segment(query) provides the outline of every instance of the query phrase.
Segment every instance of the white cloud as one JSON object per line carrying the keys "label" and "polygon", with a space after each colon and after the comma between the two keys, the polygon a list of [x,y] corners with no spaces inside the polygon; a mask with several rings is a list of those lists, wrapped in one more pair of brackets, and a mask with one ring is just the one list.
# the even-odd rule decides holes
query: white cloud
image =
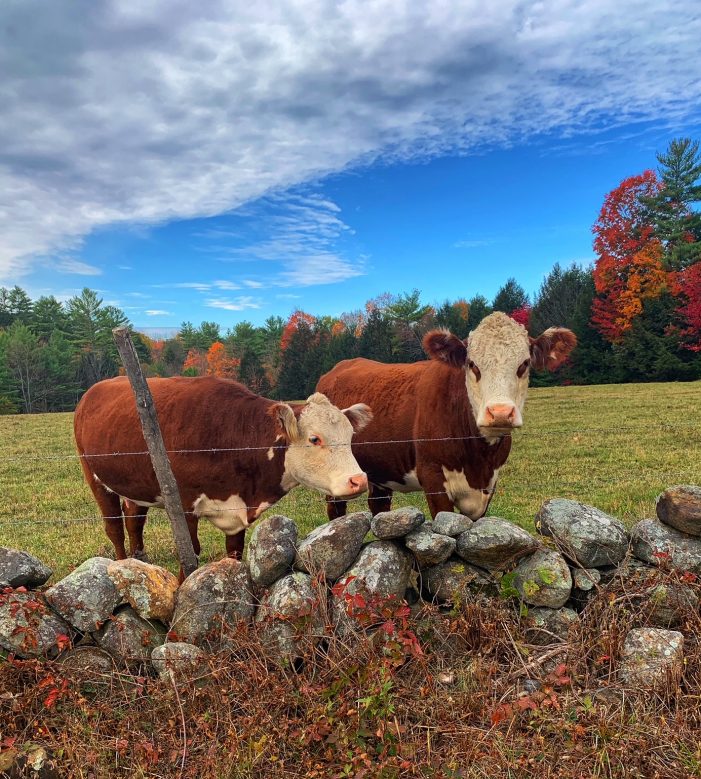
{"label": "white cloud", "polygon": [[145,311],[146,316],[163,316],[167,315],[172,316],[172,312],[164,310],[156,309],[150,309]]}
{"label": "white cloud", "polygon": [[63,258],[52,264],[53,269],[61,273],[92,276],[101,275],[103,270],[87,263],[71,258]]}
{"label": "white cloud", "polygon": [[245,287],[258,289],[264,287],[264,283],[254,280],[246,279],[242,282]]}
{"label": "white cloud", "polygon": [[240,285],[230,281],[224,280],[220,280],[213,282],[213,286],[222,290],[237,290],[241,288]]}
{"label": "white cloud", "polygon": [[478,248],[486,246],[492,244],[494,241],[491,239],[465,239],[463,240],[456,241],[453,245],[454,248]]}
{"label": "white cloud", "polygon": [[104,225],[147,224],[226,212],[263,195],[381,156],[388,160],[467,151],[493,144],[507,145],[544,132],[566,138],[572,131],[663,117],[672,126],[701,105],[701,81],[695,73],[701,24],[695,0],[679,0],[671,14],[667,0],[498,0],[486,5],[478,0],[419,4],[406,0],[349,1],[339,5],[308,0],[277,0],[255,4],[226,0],[195,4],[179,0],[155,0],[147,4],[25,0],[0,5],[0,29],[6,31],[0,53],[3,110],[0,114],[0,236],[0,284],[17,280],[50,253],[78,250],[85,235]]}
{"label": "white cloud", "polygon": [[241,296],[232,300],[219,298],[211,299],[206,300],[205,304],[207,307],[232,311],[240,311],[250,309],[259,309],[261,305],[260,301],[249,296]]}

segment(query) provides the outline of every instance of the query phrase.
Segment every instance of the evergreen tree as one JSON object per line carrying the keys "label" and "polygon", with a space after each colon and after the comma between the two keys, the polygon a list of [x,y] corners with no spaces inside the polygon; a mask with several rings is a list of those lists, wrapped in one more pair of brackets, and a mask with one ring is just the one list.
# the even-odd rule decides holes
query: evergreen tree
{"label": "evergreen tree", "polygon": [[528,297],[525,291],[514,278],[509,278],[503,286],[498,290],[492,304],[493,311],[500,311],[509,314],[528,305]]}
{"label": "evergreen tree", "polygon": [[307,321],[301,320],[290,335],[286,347],[282,353],[277,389],[278,397],[292,401],[302,400],[312,394],[321,371],[314,371],[315,355],[317,348],[317,337],[312,327]]}
{"label": "evergreen tree", "polygon": [[7,330],[2,333],[2,350],[4,358],[5,367],[10,380],[10,391],[14,391],[19,398],[21,410],[26,413],[31,413],[39,409],[45,388],[42,384],[42,359],[40,342],[36,335],[25,325],[17,319]]}
{"label": "evergreen tree", "polygon": [[470,326],[470,304],[465,300],[461,298],[454,302],[446,301],[436,310],[435,317],[435,323],[437,327],[443,328],[448,330],[459,338],[464,339],[469,334]]}
{"label": "evergreen tree", "polygon": [[244,350],[240,358],[239,373],[239,380],[254,392],[266,397],[270,392],[271,388],[261,359],[255,349],[249,347]]}
{"label": "evergreen tree", "polygon": [[530,330],[533,335],[538,335],[548,328],[554,326],[572,328],[578,301],[588,285],[592,273],[574,264],[564,271],[557,262],[545,278],[536,296],[535,301],[530,313]]}
{"label": "evergreen tree", "polygon": [[468,318],[468,332],[476,328],[481,321],[493,311],[486,298],[479,294],[472,297],[468,302],[469,307]]}
{"label": "evergreen tree", "polygon": [[43,342],[48,342],[52,334],[57,331],[65,335],[68,331],[68,316],[62,304],[53,296],[44,296],[36,300],[33,305],[31,318],[29,323],[32,329],[39,337]]}
{"label": "evergreen tree", "polygon": [[370,314],[361,334],[358,345],[358,352],[359,356],[378,361],[388,363],[394,361],[392,345],[393,341],[393,334],[391,324],[378,309],[373,309]]}

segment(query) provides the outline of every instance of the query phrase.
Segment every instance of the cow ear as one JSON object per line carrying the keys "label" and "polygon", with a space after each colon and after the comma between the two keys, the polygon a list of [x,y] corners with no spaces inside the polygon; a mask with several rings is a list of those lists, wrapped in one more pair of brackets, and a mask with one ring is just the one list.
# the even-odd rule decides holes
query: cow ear
{"label": "cow ear", "polygon": [[295,442],[299,437],[299,430],[297,422],[297,418],[291,406],[285,403],[276,403],[268,409],[268,414],[275,419],[279,427],[281,433],[284,435],[288,442]]}
{"label": "cow ear", "polygon": [[460,368],[464,367],[467,359],[467,348],[464,342],[447,330],[434,330],[429,332],[424,336],[423,343],[424,350],[431,359],[442,361],[452,366]]}
{"label": "cow ear", "polygon": [[355,433],[359,432],[365,428],[373,419],[373,415],[371,410],[366,404],[358,403],[342,410],[342,413],[349,419]]}
{"label": "cow ear", "polygon": [[550,328],[535,339],[530,337],[530,350],[532,365],[537,370],[546,369],[552,371],[560,367],[577,344],[577,338],[571,330],[563,328]]}

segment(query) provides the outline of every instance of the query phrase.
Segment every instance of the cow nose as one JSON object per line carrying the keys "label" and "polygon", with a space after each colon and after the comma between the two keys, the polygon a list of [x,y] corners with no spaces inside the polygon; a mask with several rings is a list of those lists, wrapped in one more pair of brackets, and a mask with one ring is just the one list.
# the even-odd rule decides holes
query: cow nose
{"label": "cow nose", "polygon": [[512,427],[516,418],[516,408],[513,404],[503,403],[501,404],[494,404],[487,406],[486,411],[487,422],[489,426],[500,427]]}
{"label": "cow nose", "polygon": [[348,480],[349,494],[358,494],[367,490],[368,484],[366,473],[360,473],[350,477]]}

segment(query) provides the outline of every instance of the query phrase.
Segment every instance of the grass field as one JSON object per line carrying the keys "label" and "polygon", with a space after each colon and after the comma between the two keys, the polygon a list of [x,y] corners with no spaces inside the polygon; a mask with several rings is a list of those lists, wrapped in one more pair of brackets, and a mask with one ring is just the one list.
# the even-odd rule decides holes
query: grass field
{"label": "grass field", "polygon": [[[532,530],[534,514],[545,499],[558,496],[589,502],[630,522],[654,513],[654,499],[666,485],[701,482],[701,382],[587,387],[563,387],[531,390],[525,414],[525,428],[514,435],[514,446],[488,513],[506,518]],[[111,555],[112,549],[103,532],[96,505],[83,479],[72,441],[72,414],[0,417],[0,484],[3,498],[0,513],[0,545],[29,550],[54,567],[57,578],[88,557],[99,554]],[[322,496],[299,488],[272,509],[296,519],[303,533],[326,520]],[[152,561],[177,570],[167,519],[162,511],[152,510],[146,532],[146,546]],[[200,528],[204,561],[223,555],[223,535],[204,521]],[[396,496],[394,506],[410,503],[425,507],[422,495]],[[360,500],[355,505],[363,509],[367,502]]]}

